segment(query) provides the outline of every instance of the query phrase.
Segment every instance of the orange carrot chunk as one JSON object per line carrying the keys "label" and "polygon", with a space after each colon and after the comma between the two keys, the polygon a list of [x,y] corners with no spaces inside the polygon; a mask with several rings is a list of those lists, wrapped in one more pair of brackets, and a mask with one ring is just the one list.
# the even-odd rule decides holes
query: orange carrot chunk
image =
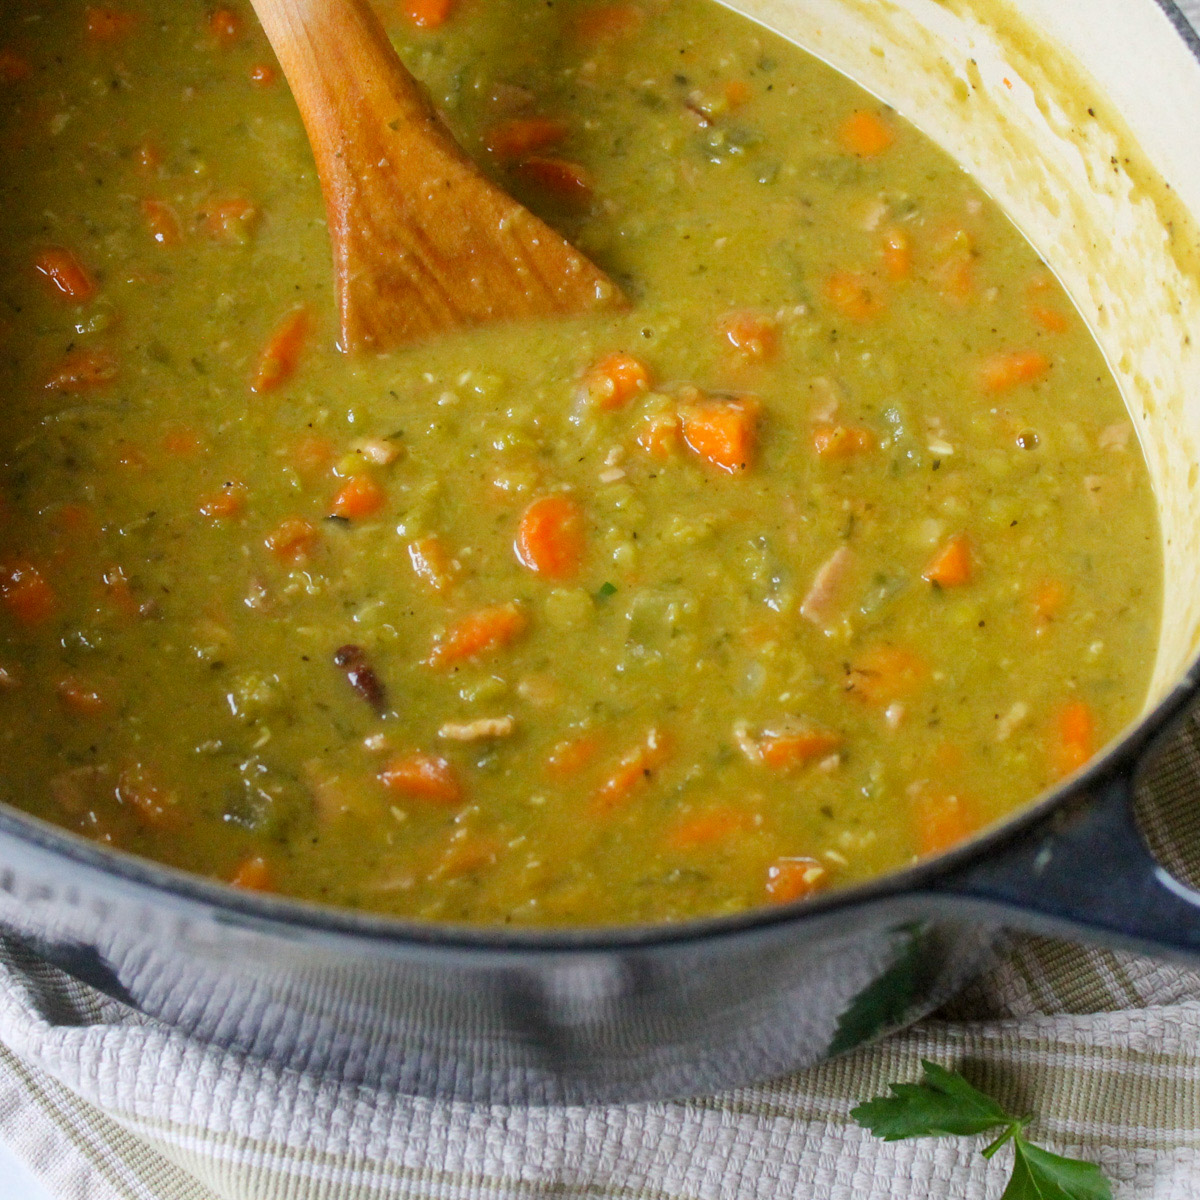
{"label": "orange carrot chunk", "polygon": [[318,530],[309,522],[300,518],[287,518],[265,538],[265,545],[272,554],[283,562],[299,563],[305,561],[314,550],[319,542],[320,536]]}
{"label": "orange carrot chunk", "polygon": [[1068,599],[1067,587],[1060,580],[1045,580],[1034,589],[1032,600],[1035,617],[1038,624],[1045,624],[1051,622],[1058,616]]}
{"label": "orange carrot chunk", "polygon": [[637,445],[652,457],[661,460],[667,460],[679,445],[681,434],[681,423],[679,417],[672,413],[660,413],[647,418],[636,436]]}
{"label": "orange carrot chunk", "polygon": [[107,43],[116,41],[128,35],[136,25],[136,18],[131,14],[112,9],[88,6],[85,11],[85,29],[87,40],[96,43]]}
{"label": "orange carrot chunk", "polygon": [[117,377],[119,370],[118,362],[113,352],[103,349],[70,351],[48,377],[45,386],[48,390],[75,393],[90,391],[105,386]]}
{"label": "orange carrot chunk", "polygon": [[643,743],[626,753],[594,794],[592,800],[592,810],[601,813],[610,812],[623,805],[639,790],[650,782],[659,766],[665,761],[668,753],[667,741],[658,729],[651,729]]}
{"label": "orange carrot chunk", "polygon": [[53,615],[58,606],[56,594],[39,570],[28,561],[18,560],[0,564],[0,594],[9,612],[22,624],[35,625],[43,623]]}
{"label": "orange carrot chunk", "polygon": [[51,245],[40,250],[34,260],[35,270],[47,280],[56,296],[78,304],[86,303],[96,295],[98,289],[95,280],[69,249]]}
{"label": "orange carrot chunk", "polygon": [[920,793],[913,803],[912,817],[917,850],[921,857],[945,852],[969,838],[978,826],[972,804],[959,795]]}
{"label": "orange carrot chunk", "polygon": [[484,143],[489,152],[504,162],[513,162],[558,144],[565,138],[570,128],[564,120],[542,116],[515,118],[491,127],[485,134]]}
{"label": "orange carrot chunk", "polygon": [[255,205],[243,197],[232,197],[223,199],[209,199],[198,216],[206,233],[219,241],[242,243],[246,240],[259,213]]}
{"label": "orange carrot chunk", "polygon": [[230,877],[229,882],[233,886],[246,890],[263,892],[273,890],[273,874],[269,865],[263,857],[255,855],[247,857],[240,862]]}
{"label": "orange carrot chunk", "polygon": [[177,794],[164,786],[155,771],[140,763],[134,763],[122,769],[119,775],[116,790],[116,797],[121,804],[131,807],[141,822],[155,828],[169,828],[177,822],[179,815]]}
{"label": "orange carrot chunk", "polygon": [[866,649],[854,659],[847,672],[845,689],[868,704],[882,706],[917,691],[929,675],[929,668],[924,659],[914,652],[903,647],[884,644]]}
{"label": "orange carrot chunk", "polygon": [[677,822],[668,832],[666,840],[668,848],[679,851],[688,851],[730,841],[752,828],[753,819],[750,814],[736,809],[716,808],[704,812],[692,814]]}
{"label": "orange carrot chunk", "polygon": [[869,429],[858,427],[819,425],[813,429],[813,445],[818,456],[832,460],[843,460],[873,451],[877,445],[876,437]]}
{"label": "orange carrot chunk", "polygon": [[524,614],[515,603],[484,608],[468,614],[450,626],[435,642],[425,663],[436,668],[447,668],[494,652],[510,644],[524,632],[528,623]]}
{"label": "orange carrot chunk", "polygon": [[357,476],[350,479],[335,495],[331,504],[331,515],[349,520],[363,519],[376,514],[385,506],[387,494],[383,487],[369,476]]}
{"label": "orange carrot chunk", "polygon": [[547,775],[558,780],[566,780],[575,776],[591,762],[601,747],[601,740],[597,734],[583,734],[578,737],[557,743],[552,749],[546,760],[545,769]]}
{"label": "orange carrot chunk", "polygon": [[576,22],[576,32],[581,39],[588,42],[609,40],[631,36],[639,30],[645,21],[645,11],[635,4],[599,4],[585,11]]}
{"label": "orange carrot chunk", "polygon": [[943,588],[963,585],[970,582],[972,577],[972,557],[970,543],[965,535],[956,535],[937,551],[922,573],[922,578],[931,583]]}
{"label": "orange carrot chunk", "polygon": [[517,175],[523,180],[563,203],[576,207],[584,207],[591,203],[594,187],[589,173],[579,164],[559,158],[541,157],[529,157],[518,163],[514,169]]}
{"label": "orange carrot chunk", "polygon": [[103,698],[95,688],[80,678],[74,675],[65,677],[57,683],[56,691],[60,702],[67,711],[79,716],[94,717],[103,712],[107,706]]}
{"label": "orange carrot chunk", "polygon": [[859,322],[867,322],[881,315],[885,310],[886,304],[878,289],[867,275],[857,272],[841,270],[831,273],[826,279],[823,286],[823,295],[828,304],[842,315]]}
{"label": "orange carrot chunk", "polygon": [[1066,332],[1071,326],[1070,317],[1055,304],[1057,297],[1053,277],[1046,275],[1038,275],[1030,284],[1027,291],[1027,311],[1032,320],[1045,331],[1058,333]]}
{"label": "orange carrot chunk", "polygon": [[429,535],[414,541],[408,545],[410,561],[417,576],[436,591],[443,591],[450,587],[454,574],[454,567],[437,535]]}
{"label": "orange carrot chunk", "polygon": [[981,369],[980,380],[985,390],[992,392],[1002,392],[1024,383],[1035,381],[1045,375],[1051,365],[1050,360],[1042,353],[1035,351],[1000,352],[985,361]]}
{"label": "orange carrot chunk", "polygon": [[583,511],[574,499],[562,492],[533,501],[521,516],[514,548],[518,560],[533,572],[554,580],[566,580],[574,577],[579,571],[586,548],[586,531]]}
{"label": "orange carrot chunk", "polygon": [[15,83],[29,78],[32,73],[32,66],[27,60],[9,48],[0,49],[0,82],[9,83]]}
{"label": "orange carrot chunk", "polygon": [[842,739],[840,735],[832,731],[813,726],[807,726],[794,729],[763,733],[758,742],[759,756],[764,764],[776,770],[785,770],[806,765],[832,753],[841,745]]}
{"label": "orange carrot chunk", "polygon": [[910,278],[912,271],[912,249],[907,233],[899,227],[889,226],[883,233],[882,252],[886,274],[890,280],[900,282]]}
{"label": "orange carrot chunk", "polygon": [[777,355],[779,348],[779,324],[775,318],[764,314],[749,312],[729,314],[720,322],[718,328],[730,345],[748,360],[769,360]]}
{"label": "orange carrot chunk", "polygon": [[226,483],[217,491],[202,499],[198,509],[202,515],[212,520],[226,519],[240,514],[245,508],[248,491],[246,485],[235,481]]}
{"label": "orange carrot chunk", "polygon": [[1055,715],[1050,753],[1050,762],[1055,778],[1061,778],[1081,768],[1095,754],[1095,721],[1091,708],[1085,702],[1076,700],[1067,704]]}
{"label": "orange carrot chunk", "polygon": [[651,374],[646,364],[634,356],[625,352],[615,352],[598,361],[589,368],[583,377],[583,388],[586,398],[596,407],[604,411],[612,411],[622,408],[638,395],[648,390],[651,385]]}
{"label": "orange carrot chunk", "polygon": [[454,6],[454,0],[401,0],[401,10],[411,23],[420,28],[437,28],[448,20]]}
{"label": "orange carrot chunk", "polygon": [[242,28],[241,18],[234,12],[227,8],[217,8],[210,13],[207,22],[208,30],[219,46],[226,47],[233,45],[241,36]]}
{"label": "orange carrot chunk", "polygon": [[302,307],[292,312],[274,332],[263,349],[250,389],[257,394],[275,389],[289,380],[295,373],[309,330],[310,321],[308,311]]}
{"label": "orange carrot chunk", "polygon": [[141,202],[141,212],[147,228],[153,240],[160,245],[179,245],[183,240],[182,229],[178,216],[171,205],[162,201],[147,198]]}
{"label": "orange carrot chunk", "polygon": [[768,867],[765,891],[769,902],[783,904],[807,898],[824,889],[829,883],[828,868],[812,857],[784,857],[778,859]]}
{"label": "orange carrot chunk", "polygon": [[853,113],[842,122],[837,131],[838,142],[846,152],[864,158],[871,158],[880,155],[892,145],[895,139],[894,131],[877,113],[861,110]]}
{"label": "orange carrot chunk", "polygon": [[706,400],[688,407],[682,414],[682,433],[685,444],[697,456],[723,471],[733,474],[749,469],[754,457],[757,429],[761,408],[756,400],[746,397],[734,400]]}
{"label": "orange carrot chunk", "polygon": [[462,798],[462,787],[457,774],[449,762],[438,756],[421,753],[414,753],[392,759],[379,774],[379,779],[389,791],[406,798],[426,801],[433,804],[448,806],[456,805]]}
{"label": "orange carrot chunk", "polygon": [[278,76],[275,66],[268,63],[256,63],[251,67],[249,76],[252,83],[260,87],[268,87],[274,85]]}

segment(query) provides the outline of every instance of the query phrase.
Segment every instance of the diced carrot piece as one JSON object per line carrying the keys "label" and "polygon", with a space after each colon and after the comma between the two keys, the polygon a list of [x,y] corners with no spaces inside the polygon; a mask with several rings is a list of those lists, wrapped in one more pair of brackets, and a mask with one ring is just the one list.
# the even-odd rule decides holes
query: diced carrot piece
{"label": "diced carrot piece", "polygon": [[309,332],[310,321],[307,309],[301,307],[289,314],[270,337],[261,355],[251,386],[251,391],[261,393],[275,389],[285,383],[294,375]]}
{"label": "diced carrot piece", "polygon": [[262,856],[255,855],[242,859],[228,880],[231,885],[246,890],[264,892],[273,890],[273,873],[268,863]]}
{"label": "diced carrot piece", "polygon": [[257,206],[243,197],[229,197],[224,199],[212,198],[206,202],[199,216],[205,230],[210,236],[220,241],[243,242],[247,239],[258,214]]}
{"label": "diced carrot piece", "polygon": [[744,104],[751,98],[752,92],[749,84],[743,80],[732,80],[727,82],[724,89],[725,99],[731,108],[737,108]]}
{"label": "diced carrot piece", "polygon": [[505,647],[518,638],[527,628],[527,618],[515,603],[487,607],[468,614],[450,626],[431,648],[426,664],[438,668],[447,668],[494,652]]}
{"label": "diced carrot piece", "polygon": [[728,842],[752,828],[753,822],[751,815],[738,809],[718,808],[689,815],[676,823],[667,833],[666,844],[671,849],[685,852],[710,846],[716,843]]}
{"label": "diced carrot piece", "polygon": [[27,561],[18,560],[0,564],[0,596],[11,615],[24,625],[38,625],[49,619],[59,607],[55,591],[37,568]]}
{"label": "diced carrot piece", "polygon": [[139,448],[123,440],[118,442],[119,453],[116,459],[116,464],[124,469],[141,470],[148,466],[146,457]]}
{"label": "diced carrot piece", "polygon": [[1054,778],[1061,778],[1081,768],[1095,754],[1095,721],[1091,708],[1086,702],[1076,700],[1068,703],[1055,715],[1049,757]]}
{"label": "diced carrot piece", "polygon": [[520,178],[563,203],[578,207],[585,207],[592,201],[593,184],[589,173],[579,164],[559,158],[531,157],[523,160],[513,168]]}
{"label": "diced carrot piece", "polygon": [[463,790],[457,773],[448,761],[438,756],[421,753],[414,753],[392,759],[379,774],[379,779],[388,790],[400,796],[446,806],[457,805],[462,798]]}
{"label": "diced carrot piece", "polygon": [[1066,586],[1060,581],[1051,579],[1041,582],[1033,592],[1032,601],[1036,619],[1040,623],[1047,623],[1054,620],[1062,610],[1068,598]]}
{"label": "diced carrot piece", "polygon": [[956,794],[921,792],[913,801],[912,817],[917,850],[922,857],[942,853],[967,840],[978,827],[978,821],[972,804],[965,798]]}
{"label": "diced carrot piece", "polygon": [[150,141],[144,141],[136,150],[134,154],[134,160],[138,170],[146,175],[155,172],[163,164],[163,155],[161,149],[154,143]]}
{"label": "diced carrot piece", "polygon": [[133,593],[124,570],[117,564],[107,569],[102,576],[108,598],[116,610],[125,616],[132,617],[140,614],[140,607]]}
{"label": "diced carrot piece", "polygon": [[779,323],[774,317],[759,313],[743,312],[728,315],[719,324],[719,330],[728,342],[748,360],[769,360],[777,355],[779,347]]}
{"label": "diced carrot piece", "polygon": [[85,11],[85,31],[88,40],[97,43],[107,43],[117,41],[132,32],[137,22],[136,17],[131,14],[112,9],[88,6]]}
{"label": "diced carrot piece", "polygon": [[764,733],[758,740],[759,754],[763,763],[776,770],[785,770],[795,767],[801,767],[825,757],[838,749],[842,742],[841,736],[833,731],[812,726],[806,726],[795,729]]}
{"label": "diced carrot piece", "polygon": [[162,201],[151,199],[141,201],[141,212],[153,240],[161,245],[178,245],[183,241],[182,229],[178,216],[171,205]]}
{"label": "diced carrot piece", "polygon": [[503,844],[493,837],[472,833],[462,836],[463,831],[458,831],[441,856],[433,873],[437,878],[456,878],[471,874],[494,864],[503,850]]}
{"label": "diced carrot piece", "polygon": [[46,381],[45,387],[49,390],[75,393],[88,391],[103,387],[115,379],[119,372],[118,361],[113,353],[105,349],[81,349],[68,352]]}
{"label": "diced carrot piece", "polygon": [[85,303],[93,298],[98,290],[95,280],[69,248],[50,246],[40,250],[34,260],[34,269],[47,280],[56,296],[78,304]]}
{"label": "diced carrot piece", "polygon": [[238,14],[227,8],[218,8],[210,12],[207,22],[207,29],[218,45],[224,47],[232,46],[240,37],[242,32],[242,22]]}
{"label": "diced carrot piece", "polygon": [[647,365],[636,357],[625,352],[615,352],[594,363],[584,374],[582,386],[584,394],[591,404],[603,411],[612,411],[622,408],[638,395],[648,390],[651,385],[651,374]]}
{"label": "diced carrot piece", "polygon": [[276,84],[278,73],[275,67],[269,63],[255,63],[251,68],[249,75],[251,82],[260,87],[268,87]]}
{"label": "diced carrot piece", "polygon": [[64,708],[75,715],[93,717],[105,711],[107,704],[98,691],[91,685],[76,676],[66,676],[57,683],[56,691],[59,699]]}
{"label": "diced carrot piece", "polygon": [[787,857],[778,859],[768,867],[765,891],[769,901],[778,904],[785,904],[810,897],[827,887],[829,882],[829,869],[817,860],[810,857]]}
{"label": "diced carrot piece", "polygon": [[585,11],[578,19],[575,26],[577,35],[583,40],[589,42],[628,37],[637,32],[645,21],[645,11],[636,4],[598,4]]}
{"label": "diced carrot piece", "polygon": [[546,760],[545,769],[548,776],[560,781],[569,779],[577,775],[594,759],[602,744],[598,734],[588,733],[575,738],[562,741],[555,745]]}
{"label": "diced carrot piece", "polygon": [[669,459],[679,445],[681,437],[681,422],[678,416],[672,413],[662,413],[648,417],[637,434],[636,440],[639,447],[656,459],[663,460]]}
{"label": "diced carrot piece", "polygon": [[407,546],[410,560],[417,576],[436,591],[444,591],[453,583],[454,567],[439,538],[435,535],[428,535],[412,542]]}
{"label": "diced carrot piece", "polygon": [[202,499],[199,508],[201,514],[213,520],[226,519],[237,515],[244,511],[248,493],[246,485],[240,482],[233,481],[226,483],[216,492]]}
{"label": "diced carrot piece", "polygon": [[334,457],[336,450],[334,442],[327,437],[317,434],[307,434],[300,438],[291,451],[290,457],[297,470],[304,474],[316,474],[328,468]]}
{"label": "diced carrot piece", "polygon": [[689,449],[699,457],[722,470],[732,474],[748,469],[755,455],[757,429],[761,408],[757,401],[747,396],[734,400],[712,399],[689,406],[681,414],[683,439]]}
{"label": "diced carrot piece", "polygon": [[309,522],[300,518],[287,518],[265,538],[265,545],[270,552],[282,561],[299,563],[305,561],[320,542],[320,532]]}
{"label": "diced carrot piece", "polygon": [[1057,291],[1053,278],[1047,275],[1039,275],[1031,281],[1027,290],[1027,311],[1032,320],[1044,330],[1057,333],[1066,332],[1071,326],[1070,317],[1055,305]]}
{"label": "diced carrot piece", "polygon": [[868,275],[857,272],[841,270],[832,273],[824,280],[823,295],[828,304],[838,312],[854,321],[867,322],[878,317],[887,309],[884,299]]}
{"label": "diced carrot piece", "polygon": [[172,457],[185,458],[192,457],[200,453],[206,446],[203,436],[197,429],[186,426],[175,426],[165,432],[162,441],[163,452]]}
{"label": "diced carrot piece", "polygon": [[583,511],[574,499],[562,492],[536,499],[526,508],[520,519],[514,547],[518,560],[530,570],[554,580],[566,580],[574,577],[579,571],[586,548],[586,529]]}
{"label": "diced carrot piece", "polygon": [[866,649],[854,659],[847,673],[846,690],[870,705],[882,706],[913,693],[923,684],[929,673],[928,665],[917,653],[902,647],[884,644]]}
{"label": "diced carrot piece", "polygon": [[932,584],[945,588],[963,585],[971,581],[973,570],[972,556],[970,543],[965,535],[956,535],[938,550],[922,572],[922,578]]}
{"label": "diced carrot piece", "polygon": [[509,119],[492,127],[485,133],[484,142],[489,152],[504,162],[513,162],[558,144],[565,138],[570,127],[564,120],[542,116]]}
{"label": "diced carrot piece", "polygon": [[116,788],[116,797],[121,804],[131,807],[142,822],[154,828],[169,828],[178,822],[179,815],[177,794],[165,787],[152,769],[140,763],[133,763],[120,771]]}
{"label": "diced carrot piece", "polygon": [[897,226],[890,226],[884,230],[882,240],[882,252],[885,270],[889,279],[899,282],[909,279],[912,273],[912,252],[910,240],[906,232]]}
{"label": "diced carrot piece", "polygon": [[628,752],[620,759],[615,768],[593,795],[592,806],[594,811],[602,813],[610,812],[623,805],[639,790],[651,781],[655,772],[665,760],[668,754],[668,744],[662,733],[656,729],[651,729],[643,742]]}
{"label": "diced carrot piece", "polygon": [[1043,354],[1037,351],[1016,351],[998,353],[985,361],[981,369],[980,380],[985,390],[992,392],[1002,392],[1024,383],[1035,381],[1047,373],[1051,365],[1050,360]]}
{"label": "diced carrot piece", "polygon": [[447,21],[451,15],[455,0],[401,0],[401,10],[411,23],[420,28],[430,29],[439,27]]}
{"label": "diced carrot piece", "polygon": [[888,149],[895,140],[894,129],[880,116],[873,111],[859,110],[847,117],[838,128],[837,134],[839,143],[846,152],[865,158],[876,157]]}
{"label": "diced carrot piece", "polygon": [[843,460],[873,451],[877,446],[877,439],[871,430],[860,427],[820,425],[813,429],[813,445],[818,456],[832,460]]}
{"label": "diced carrot piece", "polygon": [[331,515],[350,520],[364,519],[378,513],[386,505],[387,493],[379,483],[369,476],[355,476],[347,481],[345,485],[336,493],[331,503]]}
{"label": "diced carrot piece", "polygon": [[976,272],[974,258],[967,254],[958,254],[944,260],[936,265],[931,272],[932,284],[942,297],[956,305],[964,305],[975,296],[976,288]]}
{"label": "diced carrot piece", "polygon": [[9,48],[0,49],[0,82],[9,83],[15,83],[29,78],[32,73],[32,66],[27,60]]}

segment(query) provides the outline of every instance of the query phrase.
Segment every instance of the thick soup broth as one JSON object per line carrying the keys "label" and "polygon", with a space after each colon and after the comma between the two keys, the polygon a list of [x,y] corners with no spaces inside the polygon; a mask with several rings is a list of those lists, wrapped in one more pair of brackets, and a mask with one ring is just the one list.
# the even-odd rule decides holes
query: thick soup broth
{"label": "thick soup broth", "polygon": [[300,118],[248,4],[11,0],[0,15],[0,388],[0,800],[109,844],[238,885],[419,918],[549,925],[676,919],[792,900],[898,868],[966,839],[1078,767],[1140,711],[1160,616],[1160,547],[1152,491],[1131,424],[1096,344],[1046,266],[972,179],[897,115],[804,52],[707,0],[381,2],[380,18],[466,148],[489,173],[583,248],[626,289],[633,306],[615,317],[490,328],[381,356],[339,352],[324,209]]}

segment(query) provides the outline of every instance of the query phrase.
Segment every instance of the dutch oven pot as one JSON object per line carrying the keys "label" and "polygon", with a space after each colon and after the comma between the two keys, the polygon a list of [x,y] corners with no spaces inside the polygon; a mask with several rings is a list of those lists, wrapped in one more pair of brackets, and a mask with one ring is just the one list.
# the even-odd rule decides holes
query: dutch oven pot
{"label": "dutch oven pot", "polygon": [[851,74],[940,142],[1003,204],[1076,299],[1112,365],[1144,447],[1159,499],[1166,573],[1163,625],[1149,702],[1139,722],[1085,770],[1002,825],[940,859],[811,902],[679,925],[586,931],[510,931],[415,924],[244,893],[107,850],[12,810],[0,810],[0,926],[13,952],[49,961],[129,1006],[201,1039],[290,1066],[439,1097],[531,1103],[635,1100],[712,1091],[811,1064],[928,1013],[980,968],[1004,925],[1034,929],[1200,960],[1200,897],[1158,867],[1137,830],[1130,807],[1135,776],[1195,695],[1200,618],[1200,352],[1188,332],[1200,330],[1200,43],[1176,8],[1148,0],[739,0],[731,5],[787,34]]}

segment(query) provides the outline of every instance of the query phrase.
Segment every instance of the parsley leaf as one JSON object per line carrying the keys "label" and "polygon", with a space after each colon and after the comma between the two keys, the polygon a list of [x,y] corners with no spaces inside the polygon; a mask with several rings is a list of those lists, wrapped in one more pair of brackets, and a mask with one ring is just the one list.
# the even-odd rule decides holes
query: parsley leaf
{"label": "parsley leaf", "polygon": [[962,1075],[928,1061],[922,1061],[924,1076],[919,1083],[891,1083],[890,1095],[877,1097],[855,1107],[850,1114],[859,1125],[887,1141],[934,1135],[977,1135],[997,1130],[998,1136],[981,1152],[988,1160],[1011,1139],[1015,1153],[1013,1173],[1001,1200],[1112,1200],[1110,1185],[1096,1165],[1056,1155],[1025,1140],[1024,1131],[1032,1118],[1013,1116],[989,1096],[970,1085]]}
{"label": "parsley leaf", "polygon": [[973,1135],[1014,1124],[1015,1119],[993,1100],[973,1087],[959,1074],[928,1061],[923,1061],[924,1079],[918,1084],[890,1084],[891,1096],[875,1098],[853,1109],[851,1115],[857,1123],[887,1141],[940,1134]]}
{"label": "parsley leaf", "polygon": [[1113,1200],[1110,1185],[1096,1165],[1059,1156],[1027,1142],[1018,1136],[1015,1140],[1016,1155],[1013,1174],[1001,1200]]}

